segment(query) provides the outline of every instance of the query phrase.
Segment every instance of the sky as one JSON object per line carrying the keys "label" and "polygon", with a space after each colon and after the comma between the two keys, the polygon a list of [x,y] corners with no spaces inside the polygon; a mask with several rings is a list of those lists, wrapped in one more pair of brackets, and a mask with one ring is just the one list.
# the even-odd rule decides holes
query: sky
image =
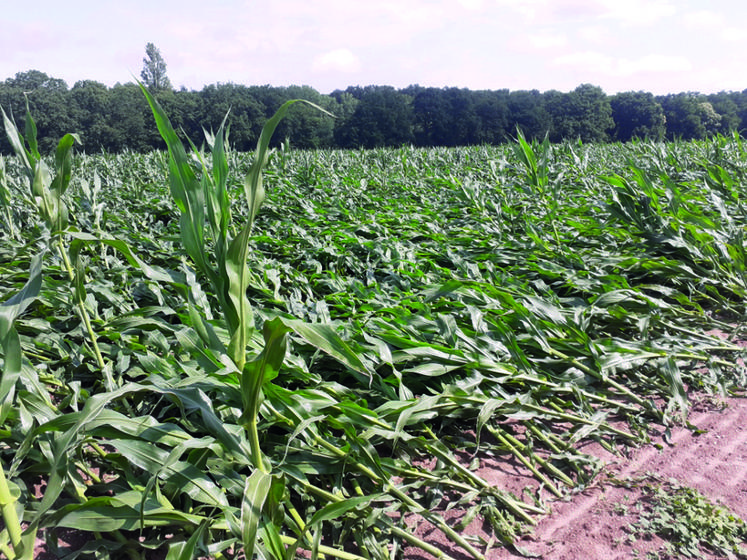
{"label": "sky", "polygon": [[307,84],[322,93],[357,85],[423,86],[497,90],[569,91],[584,83],[600,86],[608,95],[623,91],[646,91],[659,95],[689,91],[705,93],[747,90],[747,2],[743,0],[268,0],[66,0],[37,0],[32,7],[22,2],[5,2],[0,17],[0,81],[32,69],[66,81],[70,88],[79,80],[96,80],[109,86],[133,81],[140,76],[147,42],[155,43],[167,63],[167,75],[175,87],[196,90],[215,83],[282,86]]}

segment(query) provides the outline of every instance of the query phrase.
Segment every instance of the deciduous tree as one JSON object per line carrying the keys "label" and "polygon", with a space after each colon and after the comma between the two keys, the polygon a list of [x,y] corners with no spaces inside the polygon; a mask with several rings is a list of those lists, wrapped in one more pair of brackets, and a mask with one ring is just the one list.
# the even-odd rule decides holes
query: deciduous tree
{"label": "deciduous tree", "polygon": [[411,97],[398,91],[390,86],[368,86],[359,91],[349,87],[349,92],[359,98],[359,103],[350,119],[340,127],[335,130],[335,141],[342,147],[352,148],[359,147],[369,148],[407,144],[414,141],[413,127],[414,123],[414,117]]}
{"label": "deciduous tree", "polygon": [[622,92],[611,97],[610,102],[612,110],[612,116],[615,124],[614,139],[623,142],[629,141],[634,138],[662,140],[666,132],[666,120],[662,107],[655,99],[651,93],[639,91],[640,92]]}
{"label": "deciduous tree", "polygon": [[546,107],[553,119],[553,126],[550,137],[551,141],[560,141],[564,139],[579,139],[583,141],[593,141],[602,142],[609,139],[609,133],[614,127],[609,99],[601,88],[588,84],[582,84],[570,93],[550,92],[545,93]]}
{"label": "deciduous tree", "polygon": [[166,63],[161,54],[159,49],[152,43],[147,43],[146,48],[146,57],[143,58],[143,68],[141,75],[143,82],[151,92],[156,92],[173,88],[166,74]]}
{"label": "deciduous tree", "polygon": [[705,138],[707,133],[706,127],[703,122],[704,111],[701,105],[703,98],[699,94],[688,92],[689,93],[670,94],[659,99],[665,113],[666,118],[667,138],[688,140]]}

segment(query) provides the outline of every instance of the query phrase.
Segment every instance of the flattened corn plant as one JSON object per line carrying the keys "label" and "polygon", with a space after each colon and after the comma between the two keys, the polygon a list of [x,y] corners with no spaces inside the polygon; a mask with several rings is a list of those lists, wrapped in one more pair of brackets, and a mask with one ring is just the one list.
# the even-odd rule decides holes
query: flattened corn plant
{"label": "flattened corn plant", "polygon": [[[23,137],[6,116],[4,120],[17,157],[3,159],[0,189],[5,242],[0,249],[0,335],[3,377],[0,381],[0,504],[4,521],[0,551],[6,558],[31,558],[37,530],[56,552],[58,533],[72,528],[87,538],[69,557],[152,558],[228,557],[382,559],[407,557],[410,546],[442,559],[450,554],[411,530],[414,523],[432,526],[452,540],[453,550],[481,560],[491,546],[508,546],[546,510],[546,500],[590,483],[600,464],[577,449],[592,439],[609,448],[645,442],[650,423],[669,424],[688,410],[688,390],[732,392],[744,387],[743,349],[736,343],[745,310],[744,193],[746,157],[738,136],[697,143],[609,145],[529,143],[521,136],[508,148],[291,152],[269,149],[271,134],[291,102],[267,122],[253,155],[230,150],[226,123],[188,152],[155,100],[144,90],[169,152],[72,157],[75,136],[64,137],[51,166],[38,154],[33,119],[27,113]],[[477,466],[518,464],[536,479],[529,494],[515,495],[484,480]],[[463,529],[477,518],[492,537],[486,541]]]}

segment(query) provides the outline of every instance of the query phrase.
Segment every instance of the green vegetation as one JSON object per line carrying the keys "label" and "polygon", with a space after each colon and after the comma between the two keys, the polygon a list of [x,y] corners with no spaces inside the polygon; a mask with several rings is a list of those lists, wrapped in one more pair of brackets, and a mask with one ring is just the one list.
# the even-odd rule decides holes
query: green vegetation
{"label": "green vegetation", "polygon": [[649,473],[634,480],[620,482],[640,489],[643,493],[634,506],[639,518],[629,528],[629,540],[633,543],[640,539],[649,539],[655,535],[665,540],[666,544],[658,551],[650,552],[646,557],[653,559],[680,558],[699,558],[706,551],[732,558],[747,558],[747,523],[723,507],[712,503],[697,491],[682,484],[675,479],[666,480],[654,473]]}
{"label": "green vegetation", "polygon": [[[347,560],[400,558],[408,545],[445,559],[447,554],[407,530],[416,517],[439,528],[462,553],[481,560],[492,543],[462,535],[460,527],[478,515],[506,547],[544,511],[543,494],[516,496],[476,475],[471,461],[493,456],[528,466],[547,492],[559,496],[591,481],[600,466],[577,448],[590,438],[609,448],[645,440],[650,423],[668,423],[688,407],[688,390],[728,393],[745,387],[744,348],[704,333],[716,327],[738,337],[745,314],[747,283],[744,243],[747,155],[739,135],[696,142],[595,145],[538,143],[519,133],[518,142],[506,147],[290,151],[287,144],[270,151],[270,134],[301,105],[286,104],[268,121],[253,155],[233,150],[223,125],[187,152],[157,98],[147,96],[168,152],[72,156],[77,137],[65,134],[50,159],[42,157],[34,122],[28,114],[21,135],[8,117],[4,125],[17,155],[1,158],[0,341],[2,348],[0,402],[0,506],[4,520],[0,550],[7,558],[29,558],[38,528],[54,549],[57,532],[68,528],[91,534],[79,557],[148,558],[234,557],[293,558],[297,552]],[[465,513],[459,525],[446,522],[442,511],[454,508]]]}
{"label": "green vegetation", "polygon": [[[296,107],[278,126],[273,144],[274,148],[290,137],[297,148],[367,148],[408,146],[429,147],[496,145],[513,142],[518,127],[528,139],[542,140],[547,134],[551,142],[573,141],[594,142],[676,139],[703,139],[747,130],[747,91],[711,94],[685,93],[657,96],[643,92],[623,92],[608,96],[597,86],[582,84],[570,92],[489,90],[411,86],[399,90],[389,86],[350,87],[324,95],[308,86],[275,87],[224,83],[208,85],[199,91],[173,90],[165,73],[165,63],[154,45],[148,43],[142,76],[149,89],[168,113],[176,129],[195,139],[202,138],[203,130],[217,130],[228,111],[232,146],[239,151],[252,151],[258,140],[262,127],[280,105],[291,99],[303,98],[335,115],[334,119],[309,107]],[[117,84],[111,88],[92,80],[77,81],[73,86],[33,69],[0,82],[0,105],[22,122],[27,97],[38,125],[41,148],[51,152],[57,139],[69,132],[78,133],[85,153],[163,150],[163,141],[151,125],[150,110],[136,83]],[[0,153],[13,153],[9,143],[0,137]]]}

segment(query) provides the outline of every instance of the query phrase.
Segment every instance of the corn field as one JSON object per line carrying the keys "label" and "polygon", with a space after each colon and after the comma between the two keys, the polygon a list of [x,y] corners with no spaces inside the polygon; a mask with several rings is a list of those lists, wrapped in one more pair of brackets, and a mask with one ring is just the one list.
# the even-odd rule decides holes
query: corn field
{"label": "corn field", "polygon": [[[593,145],[528,142],[521,135],[509,146],[441,149],[400,148],[365,151],[293,151],[288,144],[268,150],[273,129],[294,102],[286,103],[267,124],[254,154],[232,151],[226,125],[185,147],[158,104],[146,93],[168,152],[76,155],[76,135],[62,137],[54,154],[39,154],[32,116],[27,114],[23,131],[4,113],[4,126],[16,154],[0,158],[0,460],[1,554],[8,559],[32,558],[37,537],[65,558],[223,558],[380,560],[402,558],[407,547],[447,560],[447,553],[409,530],[414,516],[444,533],[462,555],[482,560],[492,547],[509,546],[548,509],[548,501],[591,483],[602,465],[579,448],[591,439],[611,450],[647,443],[650,427],[684,421],[692,392],[739,393],[746,385],[740,345],[746,298],[747,154],[739,136],[692,142]],[[521,496],[490,484],[474,472],[481,456],[519,462],[537,479],[542,491]],[[87,543],[78,550],[57,549],[58,535],[70,529],[85,534]],[[495,538],[486,542],[461,531],[475,517],[489,525]]]}

